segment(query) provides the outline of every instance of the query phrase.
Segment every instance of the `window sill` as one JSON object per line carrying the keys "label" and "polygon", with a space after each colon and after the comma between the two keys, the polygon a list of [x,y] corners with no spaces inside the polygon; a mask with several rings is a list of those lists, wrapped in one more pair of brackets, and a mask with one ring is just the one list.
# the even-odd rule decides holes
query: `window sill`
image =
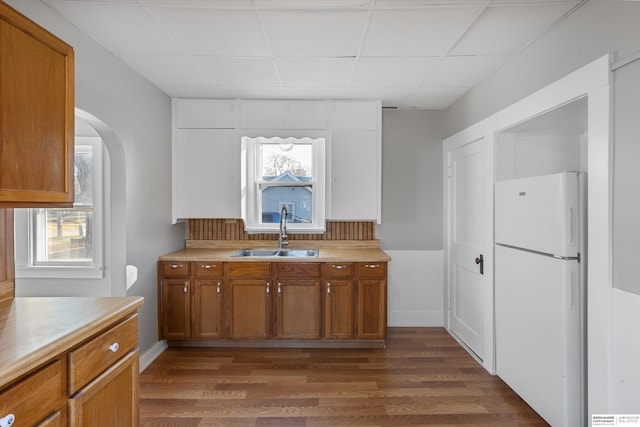
{"label": "window sill", "polygon": [[102,267],[88,266],[89,267],[69,266],[23,266],[21,267],[15,266],[15,278],[57,278],[80,279],[102,279],[104,275]]}

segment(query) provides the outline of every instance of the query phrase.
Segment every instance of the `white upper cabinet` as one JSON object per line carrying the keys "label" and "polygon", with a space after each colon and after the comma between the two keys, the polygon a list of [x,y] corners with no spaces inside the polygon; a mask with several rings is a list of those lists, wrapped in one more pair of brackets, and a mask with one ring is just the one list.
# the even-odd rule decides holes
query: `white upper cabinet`
{"label": "white upper cabinet", "polygon": [[241,168],[240,137],[245,136],[316,136],[320,133],[328,138],[326,158],[326,218],[332,220],[376,220],[379,224],[381,216],[381,103],[377,101],[357,101],[233,100],[189,99],[173,99],[173,151],[172,190],[173,220],[192,218],[241,218],[241,195],[240,180]]}
{"label": "white upper cabinet", "polygon": [[191,99],[174,99],[173,108],[173,112],[175,120],[175,124],[178,129],[201,128],[234,129],[238,127],[239,119],[239,111],[238,102],[234,100]]}
{"label": "white upper cabinet", "polygon": [[237,130],[233,129],[177,129],[174,134],[173,167],[173,220],[192,218],[240,218],[240,143]]}
{"label": "white upper cabinet", "polygon": [[325,102],[317,101],[284,101],[262,100],[245,100],[240,102],[241,116],[240,127],[244,129],[263,129],[267,130],[280,129],[301,129],[317,130],[326,128],[326,109]]}
{"label": "white upper cabinet", "polygon": [[329,120],[328,127],[335,129],[358,129],[375,130],[380,129],[380,122],[379,118],[381,113],[381,104],[377,102],[345,102],[333,101],[327,103],[327,108]]}
{"label": "white upper cabinet", "polygon": [[378,133],[374,130],[350,129],[334,129],[331,133],[331,213],[329,217],[334,220],[378,220],[379,213],[380,175],[377,167],[380,153],[378,149]]}

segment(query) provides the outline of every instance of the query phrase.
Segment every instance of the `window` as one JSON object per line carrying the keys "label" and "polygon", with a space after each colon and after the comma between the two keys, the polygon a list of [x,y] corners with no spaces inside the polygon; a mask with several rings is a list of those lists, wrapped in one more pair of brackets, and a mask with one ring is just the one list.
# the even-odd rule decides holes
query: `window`
{"label": "window", "polygon": [[77,137],[75,143],[75,200],[72,208],[34,208],[26,210],[26,218],[28,239],[26,256],[20,256],[19,249],[16,250],[16,273],[18,277],[61,277],[98,278],[102,277],[102,233],[103,227],[102,208],[102,183],[103,143],[99,137]]}
{"label": "window", "polygon": [[278,231],[283,206],[287,208],[287,227],[290,232],[324,233],[324,213],[325,209],[324,190],[324,165],[325,149],[324,138],[270,138],[260,137],[254,138],[242,137],[242,214],[248,232]]}

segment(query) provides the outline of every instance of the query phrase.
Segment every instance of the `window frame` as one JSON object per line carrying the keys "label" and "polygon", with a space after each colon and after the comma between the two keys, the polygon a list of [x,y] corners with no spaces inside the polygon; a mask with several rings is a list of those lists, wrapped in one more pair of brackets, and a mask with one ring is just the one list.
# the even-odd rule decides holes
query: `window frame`
{"label": "window frame", "polygon": [[[35,242],[38,237],[36,217],[41,208],[20,209],[25,217],[26,248],[16,246],[16,259],[15,274],[17,278],[54,278],[87,279],[100,279],[104,277],[104,235],[105,231],[104,214],[104,170],[105,148],[102,139],[98,136],[92,137],[75,137],[75,143],[76,149],[88,146],[92,146],[93,164],[93,187],[92,221],[93,257],[91,261],[71,262],[67,261],[55,262],[45,262],[37,261],[37,251],[42,247]],[[53,211],[60,210],[65,211],[74,210],[75,205],[71,208],[44,208]],[[86,205],[81,205],[77,208],[86,209]]]}
{"label": "window frame", "polygon": [[[258,137],[242,136],[241,141],[241,216],[245,223],[247,233],[262,233],[279,232],[279,223],[262,223],[262,192],[264,188],[283,186],[292,187],[312,187],[312,221],[308,223],[287,222],[287,232],[292,234],[299,233],[319,234],[325,232],[325,213],[326,209],[325,188],[325,171],[326,141],[324,136],[314,137],[294,137],[290,136],[274,137],[256,136]],[[295,144],[312,144],[312,176],[310,181],[292,182],[273,182],[262,180],[261,173],[262,160],[260,146],[264,144],[277,144],[282,143],[284,139]],[[281,203],[289,203],[289,200],[282,200]]]}

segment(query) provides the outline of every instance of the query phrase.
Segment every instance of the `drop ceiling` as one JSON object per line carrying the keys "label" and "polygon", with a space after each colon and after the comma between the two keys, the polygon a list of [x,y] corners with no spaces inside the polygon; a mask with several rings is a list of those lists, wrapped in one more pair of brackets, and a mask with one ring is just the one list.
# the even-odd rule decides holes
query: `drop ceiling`
{"label": "drop ceiling", "polygon": [[266,99],[381,99],[386,108],[446,109],[473,86],[490,75],[550,29],[559,24],[582,4],[581,0],[41,0],[130,66],[171,97]]}

